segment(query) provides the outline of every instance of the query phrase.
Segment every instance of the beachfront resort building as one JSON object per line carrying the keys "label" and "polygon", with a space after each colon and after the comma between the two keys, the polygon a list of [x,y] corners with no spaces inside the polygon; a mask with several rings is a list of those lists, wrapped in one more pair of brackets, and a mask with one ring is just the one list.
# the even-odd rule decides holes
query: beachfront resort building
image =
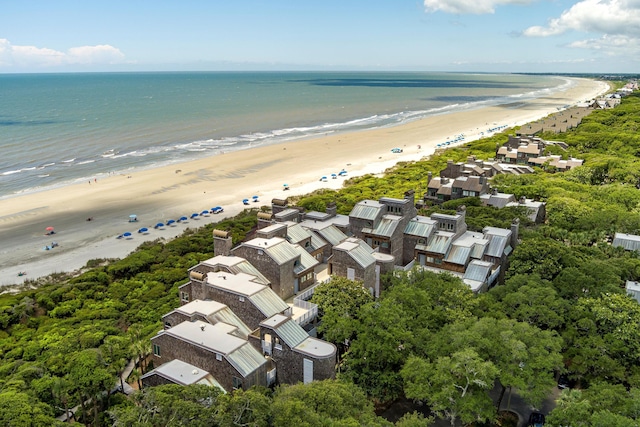
{"label": "beachfront resort building", "polygon": [[570,158],[565,160],[559,155],[545,155],[545,152],[548,147],[553,146],[565,149],[568,147],[564,142],[548,141],[533,137],[515,136],[510,135],[508,141],[497,149],[496,154],[496,159],[500,162],[510,164],[519,164],[531,166],[546,167],[547,165],[554,168],[559,171],[566,171],[583,164],[584,160],[580,159]]}
{"label": "beachfront resort building", "polygon": [[[269,233],[283,225],[295,229],[299,227],[314,235],[325,248],[322,252],[323,262],[327,264],[327,273],[363,282],[364,287],[377,297],[380,291],[380,276],[395,269],[409,269],[416,265],[435,271],[446,272],[459,276],[476,292],[484,290],[497,281],[505,267],[508,255],[517,244],[519,224],[515,221],[510,230],[487,227],[481,232],[467,231],[465,207],[454,215],[434,214],[429,217],[417,215],[413,191],[407,191],[402,199],[384,197],[377,200],[363,200],[356,204],[349,215],[337,215],[334,209],[326,213],[312,212],[306,213],[298,208],[296,221],[277,222],[274,213],[271,225],[264,224],[258,233]],[[307,251],[315,250],[321,244],[309,244]],[[286,209],[285,204],[279,203],[277,207]]]}
{"label": "beachfront resort building", "polygon": [[189,270],[189,281],[179,288],[181,306],[163,317],[164,328],[152,340],[154,363],[157,368],[143,376],[143,384],[151,386],[161,384],[191,384],[196,383],[214,385],[227,392],[237,388],[247,389],[254,385],[267,386],[335,378],[336,349],[334,345],[310,336],[305,328],[313,325],[317,313],[308,302],[301,307],[287,304],[270,288],[269,281],[246,260],[236,256],[216,256],[201,263]]}
{"label": "beachfront resort building", "polygon": [[534,223],[540,223],[544,222],[546,215],[546,203],[539,201],[527,198],[524,195],[517,199],[514,194],[500,193],[497,189],[493,188],[489,194],[484,194],[480,196],[481,201],[484,206],[492,206],[497,208],[514,207],[526,209],[528,219]]}

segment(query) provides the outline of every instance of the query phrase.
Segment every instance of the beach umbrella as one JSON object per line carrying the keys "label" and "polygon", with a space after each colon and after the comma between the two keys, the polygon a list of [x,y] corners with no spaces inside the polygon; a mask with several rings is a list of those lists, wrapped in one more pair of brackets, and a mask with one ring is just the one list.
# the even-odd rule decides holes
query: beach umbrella
{"label": "beach umbrella", "polygon": [[171,219],[169,220],[167,220],[166,224],[169,225],[170,225],[176,222],[175,220]]}
{"label": "beach umbrella", "polygon": [[194,213],[191,215],[191,219],[198,217],[199,215],[198,213]]}
{"label": "beach umbrella", "polygon": [[54,227],[50,226],[49,226],[44,230],[49,231],[53,231],[54,229]]}
{"label": "beach umbrella", "polygon": [[203,210],[201,213],[201,215],[206,215],[210,213],[209,210]]}
{"label": "beach umbrella", "polygon": [[179,221],[185,221],[189,219],[185,216],[183,216],[179,218]]}
{"label": "beach umbrella", "polygon": [[127,232],[126,232],[122,234],[124,237],[130,237],[132,234],[133,233]]}
{"label": "beach umbrella", "polygon": [[252,198],[254,201],[255,202],[259,201],[258,200],[258,196],[257,195],[253,195],[255,196],[252,196]]}
{"label": "beach umbrella", "polygon": [[155,228],[164,227],[164,223],[160,222],[156,224],[155,227]]}
{"label": "beach umbrella", "polygon": [[148,228],[144,227],[142,229],[141,227],[138,231],[138,233],[143,233],[148,231]]}
{"label": "beach umbrella", "polygon": [[243,204],[247,204],[249,203],[249,199],[244,199],[242,200]]}
{"label": "beach umbrella", "polygon": [[336,179],[337,178],[337,174],[333,173],[331,175],[332,179]]}
{"label": "beach umbrella", "polygon": [[133,214],[129,215],[129,219],[130,217],[132,219],[137,217],[137,215]]}
{"label": "beach umbrella", "polygon": [[283,187],[288,187],[289,185],[285,183],[284,185],[283,183]]}

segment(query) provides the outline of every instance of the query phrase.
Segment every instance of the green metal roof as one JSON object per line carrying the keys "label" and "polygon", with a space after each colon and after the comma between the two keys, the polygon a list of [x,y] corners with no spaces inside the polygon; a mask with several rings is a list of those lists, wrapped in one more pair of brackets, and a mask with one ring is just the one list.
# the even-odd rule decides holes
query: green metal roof
{"label": "green metal roof", "polygon": [[267,362],[265,358],[250,344],[247,341],[246,343],[232,352],[226,355],[227,359],[236,370],[244,377],[246,377],[254,372]]}
{"label": "green metal roof", "polygon": [[290,319],[280,324],[275,329],[277,335],[292,349],[298,345],[307,338],[309,337],[308,333],[298,324],[294,320]]}
{"label": "green metal roof", "polygon": [[371,200],[365,200],[356,204],[348,216],[350,217],[368,220],[374,220],[377,218],[384,207],[381,203]]}

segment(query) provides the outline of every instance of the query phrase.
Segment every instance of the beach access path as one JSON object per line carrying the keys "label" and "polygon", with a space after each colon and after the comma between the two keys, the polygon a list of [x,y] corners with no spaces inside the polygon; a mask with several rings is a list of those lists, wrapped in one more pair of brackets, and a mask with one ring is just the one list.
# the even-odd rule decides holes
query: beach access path
{"label": "beach access path", "polygon": [[[508,104],[433,116],[401,125],[341,134],[329,134],[319,138],[275,144],[231,152],[174,165],[130,172],[125,175],[114,174],[94,181],[0,200],[0,288],[56,273],[77,271],[90,259],[123,258],[144,242],[161,238],[170,239],[182,234],[187,227],[195,228],[237,214],[247,207],[257,207],[270,204],[271,199],[309,193],[320,188],[340,189],[346,177],[332,179],[330,174],[348,170],[347,178],[367,174],[380,174],[400,161],[415,161],[433,154],[438,144],[464,133],[465,139],[455,144],[461,144],[487,135],[487,129],[499,126],[513,127],[539,119],[575,103],[593,98],[608,91],[609,85],[601,81],[572,78],[574,84],[568,89],[531,100],[521,100]],[[191,215],[216,206],[223,206],[224,214],[201,216],[169,227],[153,228],[156,223]],[[242,199],[251,199],[255,194],[260,201],[244,206]],[[46,227],[55,227],[56,235],[46,235]],[[115,238],[125,232],[133,233],[131,238]],[[139,221],[130,224],[128,217],[134,213]],[[54,241],[59,245],[51,250],[44,250]],[[150,229],[145,233],[137,233],[142,226]],[[402,153],[391,153],[395,147],[402,148]],[[290,191],[282,190],[285,183],[289,185]],[[328,176],[326,183],[320,180],[320,176]]]}

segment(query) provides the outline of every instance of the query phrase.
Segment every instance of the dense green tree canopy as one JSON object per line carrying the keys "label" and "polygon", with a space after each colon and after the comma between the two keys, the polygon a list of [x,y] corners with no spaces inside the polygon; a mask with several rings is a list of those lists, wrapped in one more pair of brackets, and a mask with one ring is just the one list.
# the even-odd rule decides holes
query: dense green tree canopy
{"label": "dense green tree canopy", "polygon": [[[410,359],[432,364],[465,350],[474,349],[480,362],[493,363],[501,385],[517,387],[532,403],[551,387],[550,369],[558,366],[558,342],[564,364],[559,369],[578,382],[584,395],[563,397],[557,406],[569,415],[548,418],[558,426],[573,420],[574,425],[627,425],[627,418],[638,421],[638,404],[627,403],[622,407],[609,398],[613,389],[597,386],[603,382],[624,387],[639,401],[635,387],[640,383],[637,328],[637,303],[623,296],[625,280],[640,280],[640,254],[610,246],[614,232],[640,234],[640,95],[635,92],[614,109],[594,111],[578,127],[566,133],[540,136],[548,139],[565,141],[570,147],[565,154],[584,159],[585,165],[563,173],[540,170],[528,175],[498,175],[491,180],[493,188],[546,202],[548,215],[543,225],[526,222],[523,211],[488,208],[471,199],[423,208],[419,213],[448,212],[465,203],[469,228],[477,231],[488,225],[506,227],[515,216],[521,218],[520,243],[512,254],[504,285],[476,298],[458,278],[425,272],[398,273],[383,279],[381,299],[364,303],[357,298],[335,305],[334,322],[328,308],[322,332],[336,341],[349,337],[351,344],[340,366],[341,378],[352,381],[377,402],[388,402],[405,393],[407,380],[400,374]],[[145,243],[134,254],[122,260],[92,260],[85,272],[75,277],[55,276],[17,293],[0,295],[0,422],[19,426],[25,415],[55,426],[52,417],[95,396],[95,403],[80,411],[89,422],[102,423],[105,407],[115,411],[131,406],[131,402],[109,394],[125,361],[150,351],[142,345],[161,328],[160,316],[179,306],[177,287],[187,281],[187,269],[214,255],[210,225],[170,241]],[[309,209],[323,210],[328,202],[336,202],[340,213],[347,214],[355,203],[365,198],[400,197],[411,188],[419,198],[426,190],[426,172],[438,173],[450,159],[457,162],[472,154],[481,159],[494,157],[496,147],[508,139],[504,133],[456,147],[421,161],[398,164],[383,177],[369,175],[350,179],[345,189],[325,190],[292,200]],[[272,395],[253,391],[218,399],[217,414],[253,423],[272,422]],[[250,210],[215,226],[230,231],[235,244],[256,226],[256,210]],[[418,416],[405,418],[406,425],[422,425]],[[599,395],[611,402],[610,407],[598,406]],[[490,346],[509,348],[511,355],[501,354]],[[438,342],[451,350],[444,353],[431,343]],[[246,409],[255,408],[252,419]],[[528,382],[539,377],[535,387]]]}

